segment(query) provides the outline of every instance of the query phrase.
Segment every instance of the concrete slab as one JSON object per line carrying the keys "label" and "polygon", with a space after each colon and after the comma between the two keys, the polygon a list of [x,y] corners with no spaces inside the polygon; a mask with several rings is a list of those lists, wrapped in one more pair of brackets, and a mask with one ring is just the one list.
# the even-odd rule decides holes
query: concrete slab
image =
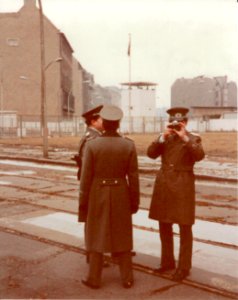
{"label": "concrete slab", "polygon": [[[200,220],[196,220],[193,226],[193,237],[201,239],[221,243],[238,246],[238,227],[234,225],[228,225],[224,224],[205,221]],[[149,229],[158,230],[158,222],[154,220],[148,218],[148,211],[144,210],[138,210],[137,214],[133,215],[133,224],[136,225],[145,227]],[[175,233],[179,233],[179,229],[178,225],[174,224],[173,226],[173,230]]]}
{"label": "concrete slab", "polygon": [[226,298],[222,296],[214,294],[182,284],[175,283],[165,279],[138,271],[134,271],[135,283],[133,289],[126,289],[122,288],[117,264],[103,270],[102,283],[102,288],[99,290],[92,290],[82,285],[81,279],[85,277],[87,273],[87,265],[83,255],[38,241],[7,233],[0,232],[0,238],[3,242],[6,249],[10,249],[9,253],[0,251],[0,262],[1,266],[0,273],[1,282],[0,289],[0,298],[3,299],[145,299],[182,300],[186,299],[197,300],[203,299],[216,300],[225,300]]}
{"label": "concrete slab", "polygon": [[4,185],[2,186],[1,187],[1,198],[4,198],[8,200],[21,201],[21,200],[26,201],[24,200],[31,201],[35,201],[37,202],[38,200],[47,199],[49,196],[45,194],[39,193],[36,191],[27,191],[21,190],[19,193],[19,189],[16,187],[12,187],[10,188]]}
{"label": "concrete slab", "polygon": [[25,170],[18,170],[16,171],[0,171],[0,175],[7,175],[11,176],[12,174],[12,176],[27,175],[33,175],[37,173],[35,171]]}
{"label": "concrete slab", "polygon": [[36,168],[53,170],[62,171],[67,171],[72,172],[76,174],[77,174],[77,170],[76,168],[72,166],[73,167],[60,166],[58,165],[42,164],[31,162],[22,161],[14,160],[0,160],[0,164],[7,165],[11,165],[28,167],[32,167]]}
{"label": "concrete slab", "polygon": [[23,177],[25,176],[19,177],[13,176],[7,175],[9,176],[1,176],[1,180],[3,180],[10,181],[12,185],[16,186],[17,187],[22,187],[30,189],[36,189],[34,190],[40,189],[44,189],[52,187],[54,184],[47,180],[40,180],[36,178],[35,179],[31,178]]}
{"label": "concrete slab", "polygon": [[7,181],[3,180],[5,181],[0,181],[0,185],[11,185],[13,183],[9,181]]}
{"label": "concrete slab", "polygon": [[[238,273],[234,265],[238,265],[238,254],[236,250],[227,248],[198,242],[194,242],[193,253],[193,265],[195,269],[199,269],[199,272],[192,272],[190,278],[195,281],[205,283],[211,285],[217,284],[218,280],[223,280],[223,285],[231,291],[238,291]],[[77,216],[64,213],[54,213],[48,215],[25,219],[21,223],[40,227],[63,233],[77,238],[83,241],[84,235],[84,228],[83,224],[77,222]],[[160,245],[158,233],[138,229],[134,229],[134,249],[137,253],[135,261],[145,266],[153,268],[159,264],[160,250]],[[179,245],[179,238],[175,236],[174,240],[176,257],[178,257]],[[145,260],[145,256],[151,256],[154,258],[150,261]],[[203,273],[211,275],[204,276]],[[205,277],[206,282],[203,281]]]}

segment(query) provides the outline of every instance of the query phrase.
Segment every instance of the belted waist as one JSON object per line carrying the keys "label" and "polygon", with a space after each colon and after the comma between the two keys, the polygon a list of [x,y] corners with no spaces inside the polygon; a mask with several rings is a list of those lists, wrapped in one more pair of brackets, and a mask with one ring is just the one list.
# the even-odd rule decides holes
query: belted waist
{"label": "belted waist", "polygon": [[118,185],[126,181],[126,179],[121,177],[122,178],[118,177],[120,178],[97,178],[93,179],[97,181],[96,182],[103,186],[109,186]]}
{"label": "belted waist", "polygon": [[167,169],[171,169],[175,167],[175,165],[171,163],[172,164],[163,164],[162,163],[161,168],[166,170]]}
{"label": "belted waist", "polygon": [[177,165],[170,163],[172,164],[162,164],[161,167],[162,170],[167,170],[182,171],[191,171],[193,170],[193,166],[187,166]]}

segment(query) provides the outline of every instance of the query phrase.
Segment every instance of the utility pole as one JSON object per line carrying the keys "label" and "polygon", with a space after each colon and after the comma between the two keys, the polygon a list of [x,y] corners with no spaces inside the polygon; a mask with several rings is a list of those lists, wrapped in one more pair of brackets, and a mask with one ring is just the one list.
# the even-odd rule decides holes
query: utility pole
{"label": "utility pole", "polygon": [[4,107],[3,90],[3,60],[1,54],[0,56],[0,105],[1,117],[0,115],[1,119],[1,136],[5,135],[4,134],[4,111],[3,113]]}
{"label": "utility pole", "polygon": [[128,51],[129,65],[129,104],[128,102],[129,109],[128,113],[129,121],[129,132],[131,135],[132,131],[132,119],[131,112],[132,108],[131,99],[131,34],[129,34],[129,38]]}
{"label": "utility pole", "polygon": [[129,39],[128,50],[127,54],[129,59],[129,92],[128,90],[129,94],[129,104],[128,102],[129,108],[128,112],[129,122],[129,133],[132,133],[132,126],[131,109],[132,109],[131,104],[131,35],[129,32]]}
{"label": "utility pole", "polygon": [[45,74],[45,50],[44,29],[44,19],[41,0],[38,0],[39,6],[40,26],[40,37],[41,57],[41,130],[43,138],[43,156],[44,158],[48,158],[48,130],[47,126],[46,105],[46,95]]}

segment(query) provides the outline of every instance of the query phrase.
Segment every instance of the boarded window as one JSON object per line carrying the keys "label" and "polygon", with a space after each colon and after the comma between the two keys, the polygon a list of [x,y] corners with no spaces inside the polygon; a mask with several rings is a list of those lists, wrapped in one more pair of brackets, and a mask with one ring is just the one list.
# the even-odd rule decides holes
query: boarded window
{"label": "boarded window", "polygon": [[15,38],[8,38],[7,40],[7,44],[10,46],[14,46],[15,47],[19,45],[19,39]]}

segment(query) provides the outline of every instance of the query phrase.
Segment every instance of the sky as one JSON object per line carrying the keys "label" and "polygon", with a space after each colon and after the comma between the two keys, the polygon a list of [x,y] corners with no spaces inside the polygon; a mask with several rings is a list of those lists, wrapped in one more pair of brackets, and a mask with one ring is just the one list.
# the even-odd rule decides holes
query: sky
{"label": "sky", "polygon": [[[131,33],[131,81],[146,81],[158,84],[156,96],[157,107],[170,106],[170,96],[171,86],[175,80],[182,77],[189,78],[203,75],[208,77],[228,75],[228,81],[235,81],[238,85],[238,4],[237,0],[42,0],[42,4],[44,13],[60,31],[64,32],[74,51],[74,55],[84,68],[94,75],[95,82],[103,86],[116,86],[120,87],[120,83],[129,81],[129,58],[127,54],[129,39]],[[0,0],[0,12],[13,12],[18,10],[23,6],[24,0]]]}

